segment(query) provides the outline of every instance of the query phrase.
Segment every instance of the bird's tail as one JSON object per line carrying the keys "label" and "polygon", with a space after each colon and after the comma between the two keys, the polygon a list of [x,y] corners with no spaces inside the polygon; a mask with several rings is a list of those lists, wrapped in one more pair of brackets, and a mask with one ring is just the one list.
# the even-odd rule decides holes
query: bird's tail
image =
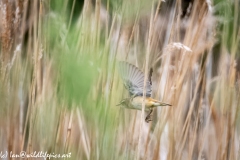
{"label": "bird's tail", "polygon": [[158,106],[172,106],[172,105],[167,103],[161,102],[157,100],[153,99],[150,100],[154,103],[152,104],[157,107]]}

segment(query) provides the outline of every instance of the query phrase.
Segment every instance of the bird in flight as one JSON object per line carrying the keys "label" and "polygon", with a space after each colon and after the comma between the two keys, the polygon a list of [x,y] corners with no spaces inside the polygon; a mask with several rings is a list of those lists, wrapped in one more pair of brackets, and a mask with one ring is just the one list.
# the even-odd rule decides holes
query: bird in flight
{"label": "bird in flight", "polygon": [[[142,110],[143,97],[144,81],[144,74],[140,69],[133,65],[129,63],[122,61],[120,61],[118,67],[120,76],[122,79],[124,83],[125,88],[128,90],[130,97],[123,99],[117,106],[121,105],[122,106],[126,108],[131,109]],[[162,106],[171,106],[170,104],[164,103],[159,101],[152,98],[151,99],[152,93],[152,83],[151,78],[153,70],[151,68],[148,79],[146,83],[146,90],[145,107],[145,111],[149,113],[147,115],[145,119],[147,123],[152,120],[151,119],[151,113],[153,112],[153,108],[155,107]]]}

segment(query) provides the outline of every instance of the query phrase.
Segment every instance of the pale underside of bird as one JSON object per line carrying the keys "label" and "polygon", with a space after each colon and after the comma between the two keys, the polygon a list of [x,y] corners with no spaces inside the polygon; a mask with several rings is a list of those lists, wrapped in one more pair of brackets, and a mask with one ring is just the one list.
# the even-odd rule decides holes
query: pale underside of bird
{"label": "pale underside of bird", "polygon": [[[133,65],[126,62],[120,61],[119,63],[118,70],[119,68],[119,73],[124,83],[125,88],[128,90],[130,97],[124,99],[117,105],[120,105],[126,108],[133,109],[142,110],[143,100],[144,80],[144,74],[140,69]],[[151,99],[152,91],[152,85],[151,78],[152,74],[152,70],[151,68],[148,79],[146,83],[146,90],[145,107],[145,111],[149,112],[145,120],[147,122],[151,121],[150,117],[154,107],[163,106],[171,106],[170,104],[164,103],[159,101],[152,98]]]}

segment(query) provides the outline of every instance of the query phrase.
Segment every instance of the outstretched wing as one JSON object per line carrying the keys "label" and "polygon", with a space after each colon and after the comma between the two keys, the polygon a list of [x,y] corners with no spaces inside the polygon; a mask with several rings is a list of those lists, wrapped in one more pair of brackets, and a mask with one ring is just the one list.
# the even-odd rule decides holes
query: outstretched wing
{"label": "outstretched wing", "polygon": [[[139,96],[143,96],[144,80],[144,75],[142,71],[135,66],[126,62],[121,61],[120,63],[119,61],[119,72],[122,79],[123,79],[125,88],[128,90],[130,95],[133,96],[131,95]],[[146,97],[150,97],[152,92],[151,78],[147,81],[146,88]]]}

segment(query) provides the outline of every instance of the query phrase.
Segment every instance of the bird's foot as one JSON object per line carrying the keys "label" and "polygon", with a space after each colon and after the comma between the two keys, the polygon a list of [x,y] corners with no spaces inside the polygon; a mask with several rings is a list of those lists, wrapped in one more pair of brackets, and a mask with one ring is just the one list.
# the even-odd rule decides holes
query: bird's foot
{"label": "bird's foot", "polygon": [[150,123],[148,122],[152,121],[151,115],[149,115],[145,118],[145,122]]}
{"label": "bird's foot", "polygon": [[148,124],[150,120],[151,121],[152,121],[151,114],[153,111],[151,108],[150,111],[146,117],[145,120]]}

